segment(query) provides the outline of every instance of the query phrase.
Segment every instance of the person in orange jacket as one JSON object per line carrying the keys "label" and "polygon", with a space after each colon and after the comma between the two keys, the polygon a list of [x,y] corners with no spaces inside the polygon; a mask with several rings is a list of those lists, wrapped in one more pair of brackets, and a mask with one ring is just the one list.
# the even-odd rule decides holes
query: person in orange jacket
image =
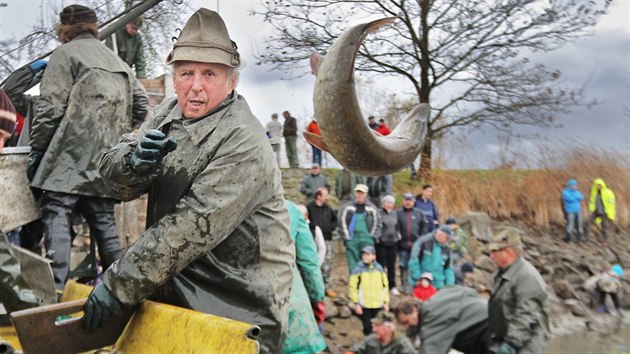
{"label": "person in orange jacket", "polygon": [[[322,151],[314,145],[310,145],[312,146],[312,163],[316,163],[320,165],[321,167],[322,161],[321,163],[322,157]],[[321,133],[317,122],[314,117],[308,125],[306,131],[313,134],[320,136],[321,136]]]}

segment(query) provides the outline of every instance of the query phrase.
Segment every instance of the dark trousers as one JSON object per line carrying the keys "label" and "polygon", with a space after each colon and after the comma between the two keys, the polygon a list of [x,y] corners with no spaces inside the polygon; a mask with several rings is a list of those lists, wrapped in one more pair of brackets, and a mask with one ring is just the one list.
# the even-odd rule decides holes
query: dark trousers
{"label": "dark trousers", "polygon": [[590,233],[590,228],[593,223],[596,219],[597,217],[601,217],[602,232],[603,240],[606,241],[607,239],[607,234],[609,225],[611,222],[606,215],[607,214],[601,214],[592,213],[588,218],[585,223],[584,228],[584,232],[585,241],[589,239]]}
{"label": "dark trousers", "polygon": [[363,332],[366,336],[372,333],[372,326],[371,319],[375,317],[378,313],[378,312],[382,311],[382,308],[370,309],[363,307],[363,313],[361,316],[361,318],[363,326]]}
{"label": "dark trousers", "polygon": [[376,245],[377,261],[382,267],[387,268],[387,272],[388,284],[390,290],[396,286],[395,277],[396,268],[397,250],[397,244],[389,246],[380,243]]}
{"label": "dark trousers", "polygon": [[486,333],[488,326],[487,321],[483,321],[463,330],[458,333],[457,334],[451,347],[465,354],[484,354],[488,353],[488,346],[486,340]]}
{"label": "dark trousers", "polygon": [[604,290],[597,289],[597,290],[599,297],[600,304],[601,306],[605,306],[606,295],[610,295],[611,298],[616,309],[619,309],[620,307],[619,299],[617,293],[609,293],[602,291]]}
{"label": "dark trousers", "polygon": [[322,161],[322,151],[318,148],[312,145],[312,163],[316,163],[320,165],[321,167]]}
{"label": "dark trousers", "polygon": [[115,200],[110,199],[57,192],[46,191],[41,198],[42,220],[44,224],[44,242],[47,258],[52,260],[52,269],[56,288],[62,291],[70,270],[70,260],[72,240],[71,217],[74,210],[83,215],[89,226],[91,239],[97,243],[101,265],[105,271],[120,255],[120,241],[115,228],[114,209]]}

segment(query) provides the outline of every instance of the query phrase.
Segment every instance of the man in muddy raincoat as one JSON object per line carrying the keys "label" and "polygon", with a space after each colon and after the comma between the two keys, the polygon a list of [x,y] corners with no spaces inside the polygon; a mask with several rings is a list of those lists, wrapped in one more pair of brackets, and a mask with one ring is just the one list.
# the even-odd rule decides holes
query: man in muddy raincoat
{"label": "man in muddy raincoat", "polygon": [[74,209],[82,213],[90,227],[90,233],[98,246],[101,264],[105,269],[120,256],[120,242],[115,228],[114,209],[114,196],[105,185],[98,171],[98,164],[104,151],[116,145],[120,135],[131,131],[133,126],[142,122],[146,114],[148,102],[146,94],[131,72],[129,67],[97,39],[97,19],[93,10],[81,5],[69,5],[60,14],[60,24],[57,28],[58,36],[63,44],[53,52],[43,76],[29,143],[32,149],[29,156],[27,173],[32,186],[45,192],[40,199],[46,252],[46,256],[51,259],[56,289],[62,290],[69,274],[71,243],[71,225],[70,216]]}
{"label": "man in muddy raincoat", "polygon": [[104,323],[109,315],[118,313],[123,305],[134,305],[149,297],[154,300],[258,325],[262,330],[260,340],[262,353],[281,353],[285,328],[295,252],[289,231],[289,218],[284,199],[280,172],[262,126],[251,112],[245,99],[234,91],[237,80],[240,57],[221,17],[215,12],[202,8],[188,20],[166,62],[173,65],[173,80],[177,98],[167,99],[155,109],[137,133],[124,135],[117,147],[106,152],[101,163],[101,172],[126,201],[148,192],[147,230],[103,276],[103,282],[94,289],[85,306],[85,326],[92,329]]}
{"label": "man in muddy raincoat", "polygon": [[491,353],[504,354],[531,354],[544,353],[549,334],[548,305],[548,296],[545,283],[541,276],[534,266],[522,257],[523,247],[518,228],[506,228],[499,232],[490,244],[491,257],[499,270],[494,274],[492,284],[493,290],[488,306],[488,328],[489,348]]}

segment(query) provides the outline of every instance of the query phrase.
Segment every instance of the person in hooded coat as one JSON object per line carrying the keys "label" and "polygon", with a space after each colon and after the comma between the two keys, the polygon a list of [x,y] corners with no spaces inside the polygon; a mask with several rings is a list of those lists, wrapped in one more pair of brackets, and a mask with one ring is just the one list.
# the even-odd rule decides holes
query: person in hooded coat
{"label": "person in hooded coat", "polygon": [[614,192],[608,187],[602,178],[596,178],[593,183],[590,196],[589,205],[589,210],[591,214],[585,223],[585,239],[588,240],[591,226],[593,222],[602,226],[602,235],[605,242],[607,239],[609,226],[615,220],[616,214],[616,198]]}

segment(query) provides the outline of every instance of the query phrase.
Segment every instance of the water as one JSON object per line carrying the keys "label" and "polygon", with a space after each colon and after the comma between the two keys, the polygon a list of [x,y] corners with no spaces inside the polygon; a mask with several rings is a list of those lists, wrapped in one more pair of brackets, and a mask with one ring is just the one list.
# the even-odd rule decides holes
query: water
{"label": "water", "polygon": [[547,349],[547,354],[621,354],[630,353],[630,324],[624,323],[610,333],[586,332],[581,332],[570,335],[554,338],[550,342]]}

